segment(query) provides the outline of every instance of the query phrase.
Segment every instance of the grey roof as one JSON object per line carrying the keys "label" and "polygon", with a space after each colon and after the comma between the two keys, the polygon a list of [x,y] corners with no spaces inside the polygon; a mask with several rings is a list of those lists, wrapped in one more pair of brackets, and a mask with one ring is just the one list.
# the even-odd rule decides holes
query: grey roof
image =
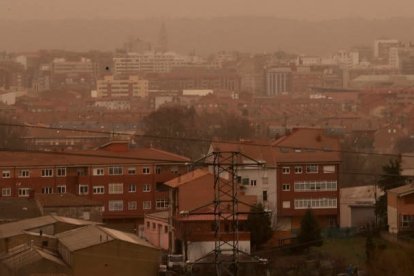
{"label": "grey roof", "polygon": [[56,224],[54,223],[59,222],[68,224],[77,225],[85,225],[94,224],[95,222],[70,218],[63,217],[51,215],[37,217],[35,218],[25,219],[13,222],[2,224],[0,226],[0,238],[10,237],[22,234],[27,231],[48,225]]}
{"label": "grey roof", "polygon": [[81,249],[90,247],[98,244],[103,243],[114,240],[112,237],[100,229],[92,225],[87,226],[79,228],[64,232],[56,235],[60,243],[64,245],[69,251],[76,251]]}
{"label": "grey roof", "polygon": [[135,235],[112,229],[96,225],[90,225],[84,227],[75,229],[58,234],[56,236],[61,244],[62,244],[70,251],[75,251],[111,241],[116,240],[120,240],[125,242],[132,243],[146,247],[157,248],[152,245],[136,236]]}
{"label": "grey roof", "polygon": [[23,234],[24,231],[48,225],[54,224],[56,221],[53,217],[53,216],[48,215],[50,216],[44,216],[33,218],[21,220],[19,221],[2,224],[0,226],[0,238],[5,238]]}
{"label": "grey roof", "polygon": [[39,261],[45,259],[52,262],[62,266],[63,267],[67,267],[65,263],[57,256],[56,256],[51,252],[44,250],[42,250],[36,247],[31,247],[27,245],[22,245],[18,252],[14,252],[8,256],[5,256],[2,262],[5,266],[12,270],[17,270],[23,267]]}

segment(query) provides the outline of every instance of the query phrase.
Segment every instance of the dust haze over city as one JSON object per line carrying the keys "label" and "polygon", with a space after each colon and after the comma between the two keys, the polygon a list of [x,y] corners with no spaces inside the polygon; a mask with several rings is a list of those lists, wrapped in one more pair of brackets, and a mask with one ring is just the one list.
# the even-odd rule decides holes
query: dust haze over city
{"label": "dust haze over city", "polygon": [[0,275],[345,275],[411,275],[414,268],[414,45],[414,2],[406,0],[337,0],[255,0],[87,0],[0,0]]}

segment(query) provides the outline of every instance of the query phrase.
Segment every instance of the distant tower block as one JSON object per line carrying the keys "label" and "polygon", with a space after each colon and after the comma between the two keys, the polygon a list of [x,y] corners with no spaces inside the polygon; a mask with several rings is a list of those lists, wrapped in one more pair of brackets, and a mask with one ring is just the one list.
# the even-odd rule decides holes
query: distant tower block
{"label": "distant tower block", "polygon": [[160,32],[159,35],[159,50],[162,52],[167,52],[168,50],[168,37],[167,32],[164,21],[161,26]]}

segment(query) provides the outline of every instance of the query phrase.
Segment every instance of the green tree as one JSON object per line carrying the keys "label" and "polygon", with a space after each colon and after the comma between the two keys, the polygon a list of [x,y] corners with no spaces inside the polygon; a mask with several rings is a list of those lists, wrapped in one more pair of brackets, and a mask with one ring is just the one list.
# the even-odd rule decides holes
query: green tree
{"label": "green tree", "polygon": [[251,243],[253,248],[257,248],[263,244],[267,241],[272,237],[271,218],[269,213],[266,213],[263,205],[259,203],[252,207],[248,216],[247,227],[251,234]]}
{"label": "green tree", "polygon": [[248,120],[235,114],[224,111],[214,112],[205,112],[197,113],[193,107],[188,107],[177,105],[173,106],[163,106],[143,119],[143,130],[145,135],[140,144],[147,146],[152,146],[196,159],[197,159],[207,152],[212,136],[224,140],[237,140],[241,138],[249,138],[253,133]]}
{"label": "green tree", "polygon": [[379,226],[385,227],[387,224],[387,190],[402,186],[406,183],[406,177],[401,175],[401,165],[399,159],[390,159],[388,164],[383,167],[383,172],[379,179],[377,183],[379,188],[380,188],[386,193],[379,197],[376,203],[375,209],[376,215],[378,219]]}
{"label": "green tree", "polygon": [[314,245],[320,246],[322,245],[322,241],[320,227],[312,211],[309,207],[301,221],[301,227],[298,236],[298,241],[301,246],[301,248],[307,248]]}
{"label": "green tree", "polygon": [[375,245],[373,241],[373,234],[371,230],[370,229],[367,233],[366,240],[365,248],[366,252],[366,259],[367,263],[370,263],[372,260],[374,256],[375,250]]}
{"label": "green tree", "polygon": [[189,157],[195,157],[196,152],[202,153],[206,143],[201,142],[193,138],[199,137],[205,139],[202,133],[202,128],[197,127],[197,115],[193,107],[192,108],[181,106],[165,106],[150,114],[143,120],[145,137],[139,143],[147,146],[151,146]]}

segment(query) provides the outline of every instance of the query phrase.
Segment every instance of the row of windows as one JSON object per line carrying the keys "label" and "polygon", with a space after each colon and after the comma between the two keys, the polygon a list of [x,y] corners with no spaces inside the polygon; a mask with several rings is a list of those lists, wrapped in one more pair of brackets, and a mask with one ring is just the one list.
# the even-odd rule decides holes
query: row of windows
{"label": "row of windows", "polygon": [[[109,184],[108,185],[108,194],[123,194],[124,192],[124,184],[122,183],[111,183]],[[105,194],[105,186],[101,185],[94,185],[93,187],[92,185],[92,190],[93,194]],[[81,195],[85,195],[89,194],[89,185],[81,185],[83,184],[79,185],[79,194]],[[137,185],[135,184],[129,184],[128,187],[128,193],[132,193],[137,191]],[[142,187],[142,191],[145,192],[151,192],[151,189],[152,185],[150,184],[143,184]]]}
{"label": "row of windows", "polygon": [[310,199],[295,199],[294,201],[294,205],[295,209],[305,209],[310,208],[315,209],[336,208],[337,208],[337,199],[335,198],[314,198]]}
{"label": "row of windows", "polygon": [[[41,170],[41,177],[53,177],[55,173],[59,177],[64,177],[68,174],[66,168],[63,167],[55,169],[51,168],[46,168]],[[124,167],[119,166],[108,167],[107,174],[112,175],[124,175]],[[18,173],[17,177],[22,178],[26,178],[30,177],[30,169],[20,169]],[[105,175],[105,168],[93,168],[92,173],[95,176],[100,176]],[[2,178],[12,178],[11,170],[2,170]],[[125,171],[129,175],[136,175],[138,170],[134,167],[130,167]],[[144,174],[151,174],[151,167],[143,167],[141,172]],[[170,168],[170,173],[178,174],[178,167],[174,166]],[[156,175],[161,173],[161,167],[156,167],[155,171]]]}
{"label": "row of windows", "polygon": [[[319,168],[317,164],[310,164],[305,166],[305,172],[308,173],[318,173]],[[335,165],[325,165],[321,168],[323,168],[323,173],[335,173]],[[294,166],[294,173],[297,174],[302,174],[303,172],[303,166]],[[291,172],[291,168],[289,167],[282,167],[282,174],[290,174]]]}
{"label": "row of windows", "polygon": [[337,181],[302,181],[300,182],[295,182],[294,187],[295,191],[336,191],[337,189]]}
{"label": "row of windows", "polygon": [[[110,200],[108,203],[108,210],[112,212],[117,211],[123,211],[124,209],[124,201],[122,200]],[[163,209],[167,209],[169,206],[169,201],[166,199],[157,199],[155,203],[155,208],[160,210]],[[127,210],[137,210],[137,201],[128,201],[127,204]],[[142,209],[144,210],[151,209],[152,207],[152,202],[150,201],[143,201]]]}
{"label": "row of windows", "polygon": [[[21,197],[28,197],[30,194],[31,188],[18,188],[18,196]],[[1,193],[2,197],[10,197],[11,195],[11,189],[10,187],[6,187],[1,189]],[[66,185],[61,185],[56,187],[56,192],[60,194],[65,193],[66,193]],[[53,187],[43,187],[42,189],[42,193],[45,194],[52,194],[53,192]]]}
{"label": "row of windows", "polygon": [[[243,178],[240,176],[238,176],[237,179],[238,183],[243,184],[241,185],[245,185],[256,186],[257,184],[257,180],[255,179]],[[268,182],[268,177],[262,177],[262,184],[264,185],[268,185],[269,181]]]}
{"label": "row of windows", "polygon": [[[41,170],[41,176],[44,177],[52,177],[54,173],[54,169],[48,168]],[[18,171],[18,177],[21,178],[26,178],[30,177],[30,170],[26,169],[22,169]],[[56,168],[56,176],[61,177],[65,177],[66,175],[66,168]],[[3,170],[2,173],[2,177],[5,178],[11,178],[11,171],[9,170]]]}
{"label": "row of windows", "polygon": [[[108,194],[124,194],[124,183],[109,183],[108,186]],[[105,186],[100,185],[98,186],[93,186],[92,189],[93,194],[105,194]],[[79,185],[79,194],[84,195],[89,194],[89,185]],[[32,188],[19,188],[18,191],[19,196],[29,196],[29,192]],[[2,196],[4,197],[11,196],[11,187],[7,187],[2,189]],[[66,193],[66,185],[60,185],[56,187],[56,193]],[[42,187],[42,194],[49,194],[53,193],[53,187]],[[129,184],[128,187],[128,193],[132,193],[137,191],[137,184]],[[151,192],[151,184],[143,184],[142,189],[143,192]]]}

